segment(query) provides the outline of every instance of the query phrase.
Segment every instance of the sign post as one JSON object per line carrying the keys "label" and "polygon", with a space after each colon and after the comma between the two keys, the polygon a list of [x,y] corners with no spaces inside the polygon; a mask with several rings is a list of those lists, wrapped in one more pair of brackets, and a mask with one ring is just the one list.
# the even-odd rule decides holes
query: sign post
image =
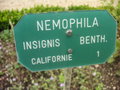
{"label": "sign post", "polygon": [[65,78],[64,85],[65,83],[64,90],[70,90],[71,81],[72,69],[73,68],[65,68],[64,71],[64,76]]}
{"label": "sign post", "polygon": [[117,27],[116,22],[112,16],[105,10],[100,10],[94,11],[96,10],[93,10],[89,11],[81,11],[61,12],[44,13],[38,14],[29,14],[22,17],[21,19],[14,28],[14,32],[16,47],[18,61],[24,66],[31,71],[40,71],[56,69],[62,68],[79,66],[86,65],[99,64],[103,63],[111,56],[115,49],[116,37],[116,29]]}

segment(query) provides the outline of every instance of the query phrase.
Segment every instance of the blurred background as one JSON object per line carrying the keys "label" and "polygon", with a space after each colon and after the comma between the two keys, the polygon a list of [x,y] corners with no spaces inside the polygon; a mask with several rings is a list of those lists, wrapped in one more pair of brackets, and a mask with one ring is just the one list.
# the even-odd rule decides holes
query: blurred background
{"label": "blurred background", "polygon": [[120,90],[120,1],[118,0],[0,0],[0,90],[63,90],[65,85],[64,82],[66,78],[65,79],[64,73],[64,69],[51,70],[47,71],[35,72],[31,72],[18,63],[16,57],[15,45],[13,37],[13,28],[15,25],[20,19],[20,18],[26,14],[31,13],[38,13],[56,11],[61,11],[82,10],[108,10],[114,17],[117,21],[118,25],[117,31],[118,29],[117,36],[116,45],[116,49],[114,53],[108,60],[105,64],[86,66],[81,66],[72,68],[71,82],[70,86],[71,90]]}

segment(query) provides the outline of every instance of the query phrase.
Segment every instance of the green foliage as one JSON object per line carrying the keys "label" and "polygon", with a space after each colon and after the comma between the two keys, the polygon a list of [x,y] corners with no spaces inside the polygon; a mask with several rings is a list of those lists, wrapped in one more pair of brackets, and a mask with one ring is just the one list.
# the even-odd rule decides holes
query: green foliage
{"label": "green foliage", "polygon": [[120,70],[117,70],[116,73],[117,76],[120,76]]}
{"label": "green foliage", "polygon": [[110,57],[107,62],[110,63],[112,63],[116,60],[112,57]]}
{"label": "green foliage", "polygon": [[3,30],[0,34],[0,39],[5,42],[13,42],[13,34],[12,30]]}
{"label": "green foliage", "polygon": [[112,56],[109,58],[107,62],[109,63],[113,63],[115,60],[115,58],[119,56],[120,50],[120,40],[117,39],[116,42],[116,49]]}
{"label": "green foliage", "polygon": [[116,40],[116,47],[117,51],[120,50],[120,40]]}
{"label": "green foliage", "polygon": [[0,71],[0,76],[4,75],[4,72]]}
{"label": "green foliage", "polygon": [[60,83],[64,83],[64,75],[62,73],[59,75],[59,79]]}
{"label": "green foliage", "polygon": [[98,8],[91,7],[87,5],[82,5],[80,6],[72,6],[68,7],[68,10],[94,10]]}
{"label": "green foliage", "polygon": [[[27,9],[23,9],[19,11],[20,10],[14,10],[10,11],[8,10],[0,11],[0,31],[8,29],[10,29],[10,25],[9,23],[10,19],[13,24],[14,26],[20,19],[20,18],[26,14],[33,13],[39,13],[46,12],[61,11],[65,11],[65,8],[60,7],[56,6],[57,7],[53,6],[46,6],[46,7],[42,5],[40,6],[36,6],[33,8]],[[103,6],[95,8],[96,7],[91,7],[87,5],[83,5],[81,6],[72,6],[68,7],[69,12],[71,10],[108,10],[118,21],[119,24],[120,22],[120,6],[119,4],[117,8],[115,8],[112,6]]]}
{"label": "green foliage", "polygon": [[104,87],[103,83],[99,83],[97,87],[96,86],[95,90],[103,90],[103,85]]}
{"label": "green foliage", "polygon": [[26,9],[22,9],[21,11],[15,10],[10,11],[8,10],[0,11],[0,31],[7,29],[10,29],[10,27],[9,21],[10,19],[13,24],[14,25],[18,22],[23,15],[31,13],[39,13],[44,12],[59,11],[64,11],[65,9],[61,7],[55,6],[57,7],[51,6],[52,7],[47,6],[45,7],[41,5],[42,6],[35,6],[34,8]]}
{"label": "green foliage", "polygon": [[[100,83],[103,84],[101,81],[101,73],[96,70],[91,66],[82,66],[84,67],[80,67],[78,70],[78,68],[74,68],[73,71],[74,75],[73,73],[72,79],[72,83],[71,81],[72,85],[71,85],[73,89],[71,90],[76,90],[76,86],[77,88],[77,90],[96,90],[96,88],[101,88],[101,90],[103,90],[102,84],[101,86]],[[80,88],[77,87],[78,85],[79,87]]]}

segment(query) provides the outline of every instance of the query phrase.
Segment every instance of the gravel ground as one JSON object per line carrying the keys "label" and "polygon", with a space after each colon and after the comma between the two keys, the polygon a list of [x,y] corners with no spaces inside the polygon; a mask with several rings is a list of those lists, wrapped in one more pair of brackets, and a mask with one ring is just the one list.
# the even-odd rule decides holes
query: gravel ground
{"label": "gravel ground", "polygon": [[76,6],[81,5],[89,5],[94,7],[101,6],[102,5],[102,1],[100,0],[0,0],[0,10],[6,10],[7,9],[8,10],[17,9],[21,10],[23,8],[27,8],[34,7],[34,5],[47,5],[52,6],[50,5],[55,6],[67,7],[73,5],[78,5]]}

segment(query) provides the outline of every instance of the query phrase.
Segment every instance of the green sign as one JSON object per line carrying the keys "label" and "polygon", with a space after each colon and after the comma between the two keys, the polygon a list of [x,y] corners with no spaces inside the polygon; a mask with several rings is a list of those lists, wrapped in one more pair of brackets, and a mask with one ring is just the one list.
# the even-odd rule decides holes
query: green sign
{"label": "green sign", "polygon": [[19,63],[20,63],[28,69],[32,71],[41,71],[46,70],[55,69],[85,65],[98,64],[103,63],[111,56],[115,49],[116,35],[116,29],[117,27],[115,19],[106,11],[104,10],[98,10],[96,11],[92,10],[90,11],[81,11],[61,12],[44,13],[36,14],[30,14],[23,16],[19,22],[17,24],[14,29],[14,33],[16,46],[17,56]]}

